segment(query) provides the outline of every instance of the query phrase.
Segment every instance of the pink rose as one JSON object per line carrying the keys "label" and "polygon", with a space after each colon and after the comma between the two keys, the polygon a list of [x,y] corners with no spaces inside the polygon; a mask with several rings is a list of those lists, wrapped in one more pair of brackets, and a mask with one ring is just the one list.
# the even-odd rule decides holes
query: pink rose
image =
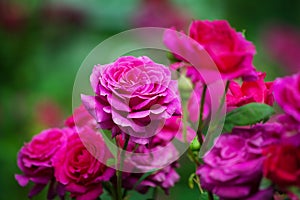
{"label": "pink rose", "polygon": [[30,181],[34,182],[35,185],[29,194],[29,198],[35,195],[41,191],[54,177],[53,158],[59,150],[65,146],[67,137],[70,133],[68,129],[60,129],[54,128],[52,129],[44,130],[39,134],[33,137],[32,141],[24,145],[19,152],[18,157],[18,166],[22,171],[24,175],[15,175],[16,179],[21,186],[25,186]]}
{"label": "pink rose", "polygon": [[287,114],[294,118],[295,120],[300,121],[300,103],[299,105],[300,99],[300,73],[282,78],[277,78],[274,82],[274,96],[276,101],[279,105],[284,111]]}
{"label": "pink rose", "polygon": [[230,107],[238,107],[252,102],[263,103],[267,104],[271,106],[273,105],[274,99],[272,92],[273,92],[272,88],[273,84],[273,82],[264,82],[264,79],[266,75],[266,73],[264,73],[258,72],[258,80],[254,81],[243,82],[241,86],[236,82],[235,81],[231,81],[229,87],[228,93],[226,94],[226,98],[227,106]]}
{"label": "pink rose", "polygon": [[[191,78],[193,82],[203,81],[202,73],[206,73],[205,68],[213,70],[218,70],[221,74],[222,78],[229,80],[242,77],[245,80],[256,80],[257,76],[255,68],[252,63],[253,57],[256,52],[254,45],[243,37],[242,33],[237,32],[232,28],[230,26],[227,21],[223,20],[208,21],[206,20],[195,20],[190,26],[189,37],[183,34],[179,34],[172,30],[166,30],[164,37],[164,44],[174,53],[176,58],[185,63],[181,64],[175,64],[175,67],[183,66],[187,68],[187,76]],[[213,78],[204,77],[206,81]],[[211,74],[208,76],[216,76]]]}
{"label": "pink rose", "polygon": [[[90,128],[85,126],[86,130],[81,132],[80,136],[75,132],[69,136],[67,145],[58,152],[55,157],[53,163],[55,171],[55,176],[56,180],[65,186],[65,190],[71,192],[71,196],[79,200],[91,199],[91,200],[95,199],[103,192],[102,187],[102,181],[108,181],[114,175],[114,170],[103,164],[98,160],[105,161],[107,156],[106,151],[102,151],[102,146],[105,145],[103,140],[101,136],[95,133],[93,129],[88,129]],[[89,149],[85,147],[84,144],[89,145]]]}
{"label": "pink rose", "polygon": [[83,103],[87,109],[94,117],[102,129],[107,129],[112,131],[113,136],[121,133],[131,136],[130,139],[140,144],[145,144],[149,142],[149,138],[156,134],[163,125],[165,120],[175,115],[181,115],[181,107],[178,94],[177,81],[171,79],[171,71],[163,65],[155,63],[147,57],[141,57],[126,56],[118,58],[115,62],[109,64],[95,66],[91,76],[91,84],[96,96],[90,96],[82,95],[82,99]]}
{"label": "pink rose", "polygon": [[256,76],[255,69],[252,63],[253,57],[256,52],[254,45],[243,37],[242,33],[237,32],[231,27],[227,21],[223,20],[208,21],[206,20],[194,20],[190,26],[189,35],[206,49],[214,61],[217,65],[220,72],[224,78],[228,79],[232,79],[241,77],[251,79]]}

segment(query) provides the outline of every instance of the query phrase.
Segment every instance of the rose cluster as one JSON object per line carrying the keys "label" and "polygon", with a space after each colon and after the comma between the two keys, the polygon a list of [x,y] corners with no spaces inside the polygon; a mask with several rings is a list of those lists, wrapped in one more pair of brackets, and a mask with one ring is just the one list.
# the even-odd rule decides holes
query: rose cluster
{"label": "rose cluster", "polygon": [[[199,183],[202,188],[218,196],[222,199],[259,199],[264,200],[276,198],[281,198],[279,194],[283,194],[284,198],[298,199],[296,194],[300,187],[299,177],[300,117],[300,73],[291,76],[277,79],[273,82],[265,82],[266,73],[257,71],[252,63],[255,52],[255,47],[251,42],[247,41],[242,33],[236,32],[225,20],[207,21],[195,21],[191,23],[187,37],[182,33],[178,34],[171,30],[166,31],[164,42],[171,51],[175,61],[171,66],[190,78],[194,86],[194,91],[191,95],[188,104],[189,116],[191,121],[208,121],[211,114],[211,91],[205,91],[205,87],[210,84],[204,76],[210,75],[198,66],[205,67],[205,61],[213,60],[218,71],[221,75],[221,80],[228,85],[225,89],[225,102],[228,118],[233,115],[237,115],[236,121],[225,120],[225,126],[232,122],[233,129],[223,133],[215,139],[213,147],[203,156],[203,163],[197,163],[198,169],[196,173],[200,179]],[[253,125],[253,123],[265,122],[271,116],[252,122],[252,117],[259,117],[260,113],[254,114],[255,105],[262,104],[273,106],[275,101],[285,113],[272,116],[270,122]],[[197,54],[204,64],[196,62]],[[263,187],[265,180],[269,180],[269,185]],[[206,129],[199,130],[202,134]],[[201,115],[198,111],[202,109]]]}
{"label": "rose cluster", "polygon": [[[127,190],[135,190],[143,194],[147,193],[149,189],[158,187],[168,194],[170,188],[174,186],[180,177],[176,170],[179,166],[180,149],[172,142],[193,142],[187,152],[190,159],[196,166],[196,172],[192,174],[189,185],[197,184],[210,200],[216,195],[223,200],[268,200],[285,198],[300,199],[300,73],[277,79],[272,82],[265,82],[266,73],[257,71],[253,63],[253,58],[256,52],[254,45],[245,38],[244,34],[235,30],[224,20],[209,21],[205,20],[196,20],[191,23],[188,34],[180,33],[168,28],[162,39],[171,54],[172,62],[169,67],[156,63],[147,57],[122,56],[112,63],[95,66],[90,77],[91,86],[93,90],[93,95],[81,94],[82,105],[74,111],[72,117],[68,118],[63,128],[54,128],[43,131],[22,147],[18,156],[18,165],[23,173],[15,176],[20,186],[25,186],[30,181],[35,184],[28,196],[33,197],[49,184],[48,199],[52,199],[58,195],[62,200],[68,193],[73,198],[81,200],[97,199],[105,191],[116,200],[128,199]],[[180,86],[173,73],[173,69],[190,79],[194,89],[185,104],[180,101]],[[224,86],[223,96],[215,100],[210,86],[219,83]],[[223,108],[226,114],[213,123],[213,128],[209,127],[213,116],[218,116]],[[211,142],[211,146],[201,158],[201,147],[206,147]],[[278,104],[283,113],[275,113],[274,104]],[[217,136],[215,127],[223,126]],[[212,109],[217,103],[218,109]],[[195,132],[192,127],[198,128]]]}
{"label": "rose cluster", "polygon": [[[147,57],[140,57],[126,56],[118,59],[113,63],[103,66],[95,66],[91,78],[91,83],[96,96],[82,95],[83,105],[76,109],[71,117],[67,119],[63,128],[53,128],[42,132],[36,136],[20,150],[18,157],[18,166],[24,174],[15,176],[21,186],[25,186],[31,180],[35,185],[29,194],[29,198],[37,194],[49,184],[48,199],[52,199],[57,195],[63,199],[68,193],[72,198],[81,199],[96,199],[104,192],[103,188],[112,195],[117,195],[117,199],[121,198],[122,194],[118,194],[116,188],[121,187],[127,190],[136,190],[144,194],[151,187],[161,187],[166,193],[179,180],[179,176],[175,170],[179,165],[176,161],[180,154],[170,142],[179,135],[182,126],[181,107],[177,89],[177,80],[172,80],[171,72],[166,66],[155,63]],[[123,160],[122,156],[112,150],[105,140],[105,135],[100,134],[104,130],[112,131],[110,137],[115,138],[115,144],[119,151],[123,149],[132,154],[123,156],[128,158]],[[115,169],[125,170],[121,178],[126,184],[118,185],[118,177]],[[148,177],[139,183],[143,175],[149,171],[153,171]],[[123,168],[119,169],[121,160]]]}

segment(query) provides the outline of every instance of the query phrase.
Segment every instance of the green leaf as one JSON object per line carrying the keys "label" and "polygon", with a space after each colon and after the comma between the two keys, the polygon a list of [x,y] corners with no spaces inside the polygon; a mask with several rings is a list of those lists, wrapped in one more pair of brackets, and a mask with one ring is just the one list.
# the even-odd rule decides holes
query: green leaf
{"label": "green leaf", "polygon": [[297,186],[293,186],[289,188],[288,189],[288,190],[298,197],[300,200],[300,188],[296,187]]}
{"label": "green leaf", "polygon": [[250,103],[243,106],[237,108],[226,115],[225,123],[223,128],[223,132],[231,132],[234,126],[243,126],[252,125],[260,122],[264,122],[268,120],[274,113],[274,109],[270,106],[265,104],[255,103]]}
{"label": "green leaf", "polygon": [[271,180],[267,179],[268,178],[263,178],[260,183],[259,189],[262,190],[269,188],[272,184]]}

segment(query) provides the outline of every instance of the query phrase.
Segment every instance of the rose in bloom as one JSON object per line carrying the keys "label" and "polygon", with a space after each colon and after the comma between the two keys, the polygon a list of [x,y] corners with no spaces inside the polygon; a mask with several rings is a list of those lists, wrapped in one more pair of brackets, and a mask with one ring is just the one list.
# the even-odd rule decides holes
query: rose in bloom
{"label": "rose in bloom", "polygon": [[221,135],[216,142],[213,148],[203,158],[205,164],[198,168],[197,173],[200,177],[201,186],[217,195],[222,199],[271,199],[273,191],[269,190],[260,191],[259,186],[262,176],[263,160],[262,151],[262,147],[266,145],[278,142],[277,136],[278,138],[277,130],[275,129],[271,131],[272,126],[268,125],[265,132],[263,126],[255,127],[251,129],[235,129],[230,133]]}
{"label": "rose in bloom", "polygon": [[263,171],[265,177],[266,177],[279,186],[285,189],[289,186],[295,186],[300,187],[300,148],[290,144],[284,144],[280,145],[272,145],[266,148],[265,148],[263,152],[266,158],[264,162],[264,166]]}
{"label": "rose in bloom", "polygon": [[[101,182],[110,180],[114,173],[114,170],[102,164],[99,160],[104,161],[106,160],[106,152],[101,150],[104,144],[101,136],[95,133],[93,129],[83,128],[80,136],[75,132],[69,136],[67,144],[65,147],[59,150],[54,158],[53,163],[55,171],[55,176],[56,180],[65,186],[65,190],[71,192],[72,198],[76,198],[78,200],[92,199],[96,199],[103,191]],[[84,146],[89,144],[89,147]]]}
{"label": "rose in bloom", "polygon": [[266,73],[264,73],[258,72],[258,80],[255,81],[251,81],[243,82],[241,86],[236,82],[234,81],[230,81],[229,89],[227,94],[226,95],[226,102],[228,107],[238,107],[252,102],[263,103],[267,104],[271,106],[273,105],[274,99],[272,92],[273,92],[272,88],[273,84],[273,82],[264,82],[264,79],[266,75]]}
{"label": "rose in bloom", "polygon": [[[176,67],[184,66],[187,67],[187,76],[192,78],[193,83],[203,80],[198,69],[194,68],[201,66],[205,68],[205,62],[210,68],[212,64],[210,59],[212,59],[221,75],[225,79],[229,80],[242,77],[243,79],[248,81],[257,79],[257,76],[255,68],[252,63],[254,55],[256,52],[254,45],[245,39],[242,33],[237,32],[229,25],[227,21],[223,20],[208,21],[206,20],[194,20],[190,26],[189,35],[190,39],[182,34],[179,35],[175,32],[171,30],[166,31],[164,38],[164,43],[175,55],[176,59],[186,62],[193,62],[192,65],[188,63],[184,64],[177,64]],[[199,62],[197,62],[197,54],[198,56]],[[195,64],[200,65],[198,66],[192,66]]]}
{"label": "rose in bloom", "polygon": [[276,101],[279,105],[284,111],[287,114],[291,116],[300,123],[300,103],[299,105],[300,99],[300,73],[294,75],[281,78],[277,78],[274,83],[274,97]]}
{"label": "rose in bloom", "polygon": [[24,175],[15,175],[16,179],[21,186],[25,186],[30,181],[34,182],[35,185],[29,194],[30,198],[38,193],[54,178],[53,159],[55,155],[59,150],[65,146],[67,137],[69,133],[69,129],[60,129],[54,128],[52,129],[44,130],[39,134],[33,137],[31,141],[23,146],[19,152],[18,157],[18,166],[22,171]]}
{"label": "rose in bloom", "polygon": [[201,44],[210,55],[216,64],[219,70],[223,77],[227,79],[231,79],[241,77],[250,79],[256,77],[254,65],[253,67],[252,63],[253,57],[256,52],[254,45],[243,37],[242,33],[237,32],[230,26],[226,20],[217,20],[213,21],[201,20],[194,20],[190,26],[189,35],[200,44]]}
{"label": "rose in bloom", "polygon": [[95,66],[91,76],[91,84],[96,96],[90,96],[82,95],[82,99],[83,103],[99,124],[102,129],[107,129],[112,130],[113,136],[121,133],[131,135],[131,139],[140,144],[145,144],[149,142],[149,138],[157,133],[167,119],[175,115],[181,115],[181,107],[177,90],[177,81],[171,79],[171,71],[163,65],[155,63],[147,57],[141,57],[125,56],[119,58],[114,62],[103,66],[99,65]]}

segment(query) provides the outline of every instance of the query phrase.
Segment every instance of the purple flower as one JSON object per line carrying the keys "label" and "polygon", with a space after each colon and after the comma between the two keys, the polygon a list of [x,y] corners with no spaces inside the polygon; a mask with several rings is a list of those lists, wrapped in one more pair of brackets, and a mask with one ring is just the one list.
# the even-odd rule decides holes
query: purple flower
{"label": "purple flower", "polygon": [[169,189],[173,187],[175,183],[179,181],[180,177],[176,171],[174,170],[179,167],[179,163],[175,162],[174,163],[163,168],[146,177],[145,179],[138,184],[139,179],[145,174],[141,173],[123,173],[123,183],[127,183],[122,186],[126,189],[134,189],[143,194],[144,194],[148,191],[150,187],[161,187],[165,192],[167,194],[169,193]]}
{"label": "purple flower", "polygon": [[197,173],[200,177],[201,186],[217,195],[222,199],[271,199],[272,194],[272,190],[259,191],[259,186],[262,176],[262,166],[263,162],[262,147],[273,143],[277,142],[280,134],[276,129],[276,125],[272,130],[272,125],[268,124],[269,125],[260,125],[250,129],[234,129],[232,133],[224,134],[219,137],[211,151],[210,151],[203,157],[204,164],[198,168]]}
{"label": "purple flower", "polygon": [[87,109],[94,117],[102,129],[112,130],[113,136],[121,133],[131,135],[131,139],[140,144],[145,144],[149,142],[149,138],[157,133],[163,125],[165,120],[175,115],[181,115],[181,107],[177,90],[177,82],[171,79],[171,71],[163,65],[155,63],[147,57],[141,57],[125,56],[119,58],[114,62],[109,64],[95,66],[91,76],[91,84],[96,96],[90,96],[82,95],[82,99],[83,103]]}
{"label": "purple flower", "polygon": [[281,135],[281,143],[289,144],[293,144],[295,146],[300,146],[300,123],[292,117],[286,114],[282,114],[275,117],[275,121],[279,124],[278,126],[278,130],[280,130],[282,134]]}
{"label": "purple flower", "polygon": [[294,75],[281,78],[277,78],[274,82],[274,97],[276,101],[279,105],[284,111],[284,112],[292,117],[296,120],[300,122],[300,103],[299,105],[300,99],[300,73]]}
{"label": "purple flower", "polygon": [[18,166],[22,171],[24,175],[16,175],[15,177],[18,182],[21,186],[25,186],[30,180],[36,184],[29,193],[29,197],[33,196],[40,192],[54,177],[53,158],[57,152],[65,145],[67,136],[69,133],[69,129],[60,129],[54,128],[52,129],[44,130],[39,134],[33,137],[32,141],[24,145],[19,152],[18,157]]}

